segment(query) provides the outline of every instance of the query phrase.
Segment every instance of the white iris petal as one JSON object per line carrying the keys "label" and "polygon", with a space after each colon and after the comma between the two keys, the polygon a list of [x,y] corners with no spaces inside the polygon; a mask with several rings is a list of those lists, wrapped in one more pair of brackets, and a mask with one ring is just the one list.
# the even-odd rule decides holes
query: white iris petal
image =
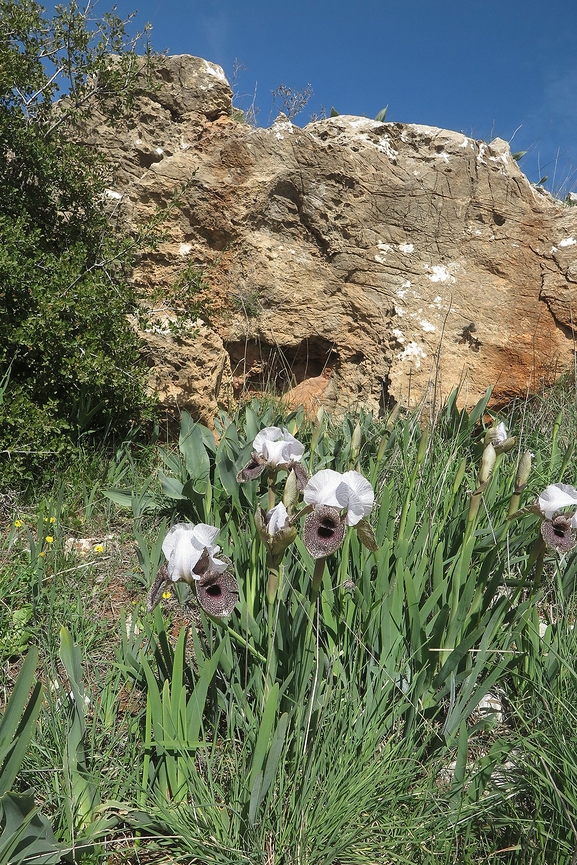
{"label": "white iris petal", "polygon": [[192,571],[201,558],[206,547],[210,564],[209,569],[220,574],[226,570],[228,564],[214,557],[220,550],[219,546],[213,543],[219,531],[216,527],[203,524],[196,525],[185,523],[174,524],[163,541],[162,550],[168,561],[168,568],[169,578],[175,582],[182,580],[188,582],[193,578],[199,579]]}
{"label": "white iris petal", "polygon": [[254,451],[268,463],[274,467],[278,465],[300,460],[304,452],[304,447],[286,428],[268,427],[259,432],[255,438],[253,444]]}
{"label": "white iris petal", "polygon": [[337,495],[337,491],[342,481],[342,474],[330,469],[326,469],[318,472],[310,478],[305,488],[303,495],[305,504],[320,505],[326,505],[338,508],[346,506],[342,502],[342,492],[340,501]]}
{"label": "white iris petal", "polygon": [[[213,543],[220,530],[207,524],[198,524],[195,528],[191,540],[193,547],[198,550],[200,559],[206,547],[209,558],[209,569],[214,572],[223,573],[227,568],[227,563],[215,557],[220,551],[220,546]],[[193,578],[198,579],[201,578],[193,573]]]}
{"label": "white iris petal", "polygon": [[201,523],[195,526],[193,532],[193,542],[195,545],[202,544],[202,547],[210,548],[213,544],[219,532],[219,529],[210,525]]}
{"label": "white iris petal", "polygon": [[504,443],[508,437],[506,428],[504,422],[500,422],[495,430],[495,436],[493,444],[497,444]]}
{"label": "white iris petal", "polygon": [[279,441],[270,441],[263,443],[262,452],[262,456],[273,466],[283,463],[287,461],[285,456],[286,452],[286,443],[281,440]]}
{"label": "white iris petal", "polygon": [[349,471],[342,474],[333,470],[327,469],[318,472],[310,479],[304,491],[304,500],[306,504],[325,505],[347,510],[347,522],[350,526],[354,526],[365,516],[371,512],[374,502],[374,492],[369,481],[356,471]]}
{"label": "white iris petal", "polygon": [[573,486],[559,483],[549,485],[541,494],[538,499],[539,508],[542,515],[545,519],[551,520],[554,516],[555,512],[563,508],[573,506],[577,509],[577,491]]}
{"label": "white iris petal", "polygon": [[192,546],[192,534],[195,528],[192,524],[180,523],[173,526],[163,541],[162,550],[168,561],[168,571],[170,579],[175,582],[181,580],[190,581],[192,572],[202,553]]}
{"label": "white iris petal", "polygon": [[338,502],[341,509],[345,508],[349,509],[352,491],[349,485],[345,481],[341,479],[335,491],[335,496]]}
{"label": "white iris petal", "polygon": [[347,485],[349,492],[347,509],[347,521],[349,525],[354,526],[365,516],[371,513],[374,502],[374,492],[370,482],[359,473],[355,471],[348,471],[342,475],[342,482]]}
{"label": "white iris petal", "polygon": [[258,433],[255,438],[253,444],[254,449],[260,456],[262,453],[263,445],[270,441],[276,441],[282,437],[282,430],[279,428],[274,426],[265,428]]}
{"label": "white iris petal", "polygon": [[267,531],[270,536],[274,536],[277,532],[286,527],[288,518],[288,514],[285,506],[283,502],[280,502],[267,513]]}

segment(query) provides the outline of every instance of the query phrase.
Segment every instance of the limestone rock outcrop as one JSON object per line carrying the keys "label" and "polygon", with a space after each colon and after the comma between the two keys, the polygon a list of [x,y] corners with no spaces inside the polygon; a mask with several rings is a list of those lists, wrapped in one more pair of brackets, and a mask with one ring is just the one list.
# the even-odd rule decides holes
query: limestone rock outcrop
{"label": "limestone rock outcrop", "polygon": [[[491,385],[496,399],[502,401],[548,382],[573,363],[577,309],[577,208],[569,207],[528,182],[504,141],[481,142],[456,131],[349,116],[331,117],[300,128],[281,115],[269,129],[255,129],[234,116],[231,91],[220,68],[199,58],[167,56],[157,89],[141,94],[129,123],[112,129],[96,122],[86,138],[104,149],[119,166],[111,198],[134,225],[153,215],[158,207],[168,208],[164,239],[153,253],[144,255],[133,277],[143,294],[171,296],[171,287],[184,269],[203,268],[210,288],[203,325],[193,322],[190,336],[182,339],[159,327],[147,333],[156,383],[167,407],[186,408],[204,419],[232,395],[269,388],[294,394],[307,381],[318,382],[318,401],[340,408],[363,406],[375,410],[390,402],[438,402],[459,384],[469,405]],[[159,313],[170,318],[168,306]]]}

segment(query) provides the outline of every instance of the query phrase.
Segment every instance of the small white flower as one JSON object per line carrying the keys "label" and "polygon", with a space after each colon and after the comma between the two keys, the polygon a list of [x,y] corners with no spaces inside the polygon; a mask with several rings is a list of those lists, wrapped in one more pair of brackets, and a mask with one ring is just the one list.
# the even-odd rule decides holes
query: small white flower
{"label": "small white flower", "polygon": [[574,507],[576,512],[572,515],[571,524],[571,528],[577,528],[577,491],[573,486],[566,484],[558,483],[549,485],[539,496],[537,503],[538,509],[542,517],[546,520],[552,520],[556,512],[562,509]]}
{"label": "small white flower", "polygon": [[286,428],[268,427],[259,432],[255,438],[253,444],[254,453],[272,467],[288,464],[300,460],[304,452],[304,447]]}
{"label": "small white flower", "polygon": [[266,523],[267,531],[270,536],[274,536],[279,531],[287,527],[288,523],[288,513],[283,502],[281,502],[266,513]]}
{"label": "small white flower", "polygon": [[353,526],[370,513],[374,503],[374,491],[369,481],[356,471],[351,471],[340,473],[330,469],[326,469],[318,472],[310,478],[304,490],[304,502],[309,505],[334,507],[340,510],[346,509],[346,521],[349,526]]}
{"label": "small white flower", "polygon": [[497,444],[502,444],[507,440],[508,436],[506,428],[504,422],[500,422],[495,429],[493,443],[494,447]]}
{"label": "small white flower", "polygon": [[516,441],[516,437],[510,437],[504,423],[500,421],[500,423],[489,428],[486,433],[485,440],[485,444],[492,444],[495,449],[496,454],[508,453],[514,446]]}
{"label": "small white flower", "polygon": [[176,582],[180,580],[190,583],[191,579],[200,579],[200,575],[194,574],[194,569],[198,564],[206,549],[209,559],[209,571],[216,573],[223,573],[227,568],[227,563],[215,557],[220,552],[220,546],[214,544],[215,539],[219,532],[218,528],[205,524],[178,523],[171,528],[164,539],[162,550],[168,561],[168,576],[171,581]]}

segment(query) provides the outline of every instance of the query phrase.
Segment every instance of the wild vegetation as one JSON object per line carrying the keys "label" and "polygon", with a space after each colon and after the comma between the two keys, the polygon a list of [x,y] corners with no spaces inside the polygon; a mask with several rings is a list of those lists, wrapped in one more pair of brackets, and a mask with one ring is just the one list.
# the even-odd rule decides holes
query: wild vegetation
{"label": "wild vegetation", "polygon": [[[183,413],[178,443],[135,432],[153,413],[135,338],[125,318],[139,309],[126,278],[132,256],[145,239],[123,236],[106,215],[107,167],[73,142],[71,131],[96,99],[112,114],[129,106],[135,82],[134,49],[115,15],[96,21],[72,3],[47,20],[34,2],[0,2],[0,233],[0,429],[2,458],[0,540],[0,863],[163,862],[328,865],[408,863],[573,863],[577,856],[577,716],[575,605],[577,511],[576,388],[571,380],[494,414],[487,395],[475,406],[461,408],[457,392],[430,418],[399,410],[382,419],[362,412],[331,419],[321,411],[314,422],[272,400],[255,400],[216,418],[213,432]],[[174,288],[198,302],[203,283],[190,273]]]}
{"label": "wild vegetation", "polygon": [[[146,861],[330,863],[375,862],[571,862],[576,848],[574,785],[576,759],[574,610],[576,561],[571,526],[575,505],[553,516],[527,509],[550,484],[574,480],[575,392],[561,387],[507,413],[508,436],[489,418],[486,398],[468,414],[451,400],[427,433],[413,416],[308,421],[258,400],[216,420],[219,440],[184,414],[179,446],[150,447],[136,458],[130,445],[105,463],[87,462],[42,496],[5,512],[0,579],[2,586],[2,662],[6,677],[0,772],[3,814],[0,861]],[[302,530],[301,496],[279,465],[243,481],[258,433],[277,425],[303,444],[299,463],[314,477],[326,471],[361,473],[376,495],[370,514],[345,530],[341,543],[319,556]],[[219,548],[207,539],[209,562],[231,562],[239,596],[231,615],[219,618],[205,613],[198,581],[185,568],[168,579],[152,613],[146,611],[146,596],[165,560],[162,546],[171,523],[215,526]],[[288,486],[284,501],[296,532],[266,534],[272,496],[277,507]],[[545,527],[557,520],[556,549],[545,545]]]}
{"label": "wild vegetation", "polygon": [[137,79],[136,45],[126,38],[125,23],[111,13],[95,20],[90,4],[83,10],[75,2],[57,9],[52,19],[46,18],[38,4],[29,0],[1,0],[0,11],[0,463],[3,483],[34,479],[53,470],[54,464],[72,453],[74,446],[87,436],[121,435],[151,416],[152,405],[145,388],[138,341],[127,315],[136,312],[139,305],[126,276],[142,238],[124,236],[110,217],[107,187],[111,181],[111,172],[97,153],[75,142],[74,130],[97,104],[111,121],[129,108]]}

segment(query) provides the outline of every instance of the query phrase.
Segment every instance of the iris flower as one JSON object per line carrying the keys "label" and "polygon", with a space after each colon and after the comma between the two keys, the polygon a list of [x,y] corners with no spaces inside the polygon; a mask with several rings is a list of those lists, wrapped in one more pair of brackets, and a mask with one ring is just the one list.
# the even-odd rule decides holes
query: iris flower
{"label": "iris flower", "polygon": [[[573,486],[566,484],[558,483],[549,485],[538,497],[537,504],[538,510],[542,517],[549,520],[553,519],[557,512],[571,507],[577,514],[577,491]],[[577,521],[573,524],[577,527]]]}
{"label": "iris flower", "polygon": [[275,567],[280,563],[286,549],[296,538],[297,530],[291,523],[287,509],[282,501],[265,513],[259,506],[255,514],[255,523],[260,539],[264,544],[271,558],[271,562]]}
{"label": "iris flower", "polygon": [[254,439],[253,447],[256,454],[266,460],[267,464],[274,467],[287,464],[294,461],[299,461],[304,453],[304,446],[285,428],[269,427],[260,431]]}
{"label": "iris flower", "polygon": [[209,568],[218,573],[224,572],[227,567],[227,563],[215,557],[221,548],[213,543],[219,532],[218,528],[205,524],[177,523],[169,530],[162,544],[162,550],[168,561],[168,579],[174,582],[183,581],[191,585],[193,580],[198,580],[200,576],[198,569],[199,563],[204,557],[208,557]]}
{"label": "iris flower", "polygon": [[280,502],[266,514],[266,529],[268,534],[272,537],[278,532],[288,527],[288,513],[283,502]]}
{"label": "iris flower", "polygon": [[485,438],[486,444],[491,443],[494,447],[497,455],[501,453],[505,453],[511,450],[514,446],[516,441],[516,437],[510,437],[508,434],[504,423],[500,422],[499,424],[488,429]]}
{"label": "iris flower", "polygon": [[495,427],[488,432],[492,433],[491,440],[494,446],[502,444],[507,440],[508,436],[506,428],[504,423],[501,422]]}
{"label": "iris flower", "polygon": [[171,528],[164,539],[162,549],[168,563],[159,569],[147,599],[147,610],[152,610],[159,601],[166,582],[183,582],[195,586],[198,601],[209,614],[216,616],[230,615],[238,598],[238,588],[232,572],[231,563],[224,558],[219,558],[220,547],[214,543],[220,529],[206,524],[177,523]]}
{"label": "iris flower", "polygon": [[307,476],[306,471],[300,463],[305,448],[286,428],[272,427],[265,428],[258,433],[253,442],[253,449],[250,462],[237,474],[237,481],[241,482],[252,480],[258,477],[266,470],[274,473],[280,469],[288,471],[294,469],[297,480],[302,488],[306,484]]}
{"label": "iris flower", "polygon": [[577,490],[571,485],[559,483],[549,485],[539,496],[532,509],[542,517],[541,534],[547,546],[560,552],[566,552],[572,549],[577,543]]}
{"label": "iris flower", "polygon": [[323,558],[335,552],[342,542],[346,526],[358,526],[371,511],[374,503],[374,492],[369,481],[356,471],[340,473],[330,469],[326,469],[318,472],[310,478],[304,490],[304,502],[313,508],[304,521],[304,543],[311,555],[317,559]]}

